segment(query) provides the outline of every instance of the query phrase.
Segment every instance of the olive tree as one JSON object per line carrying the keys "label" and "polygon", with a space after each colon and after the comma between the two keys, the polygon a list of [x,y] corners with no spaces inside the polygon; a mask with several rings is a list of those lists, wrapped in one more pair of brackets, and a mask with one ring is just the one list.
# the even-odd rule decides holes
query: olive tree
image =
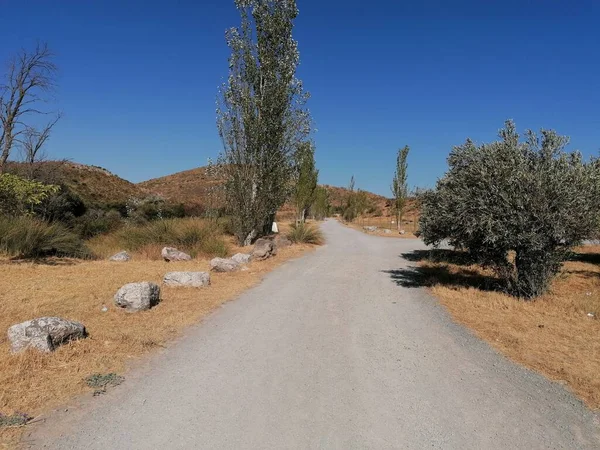
{"label": "olive tree", "polygon": [[228,80],[221,88],[217,103],[217,125],[223,144],[223,149],[220,159],[226,181],[225,189],[227,204],[236,236],[241,244],[248,245],[259,236],[270,232],[273,219],[277,211],[289,197],[293,186],[290,182],[294,169],[294,156],[301,143],[307,141],[312,127],[309,113],[305,106],[308,96],[296,74],[299,58],[298,46],[292,35],[293,27],[298,11],[295,0],[236,0],[235,4],[241,16],[241,26],[226,31],[226,39],[231,51]]}
{"label": "olive tree", "polygon": [[532,298],[544,293],[573,247],[598,231],[600,204],[600,164],[596,158],[585,162],[579,152],[568,153],[564,150],[569,140],[550,130],[542,130],[539,135],[529,130],[522,141],[512,121],[507,121],[499,135],[500,141],[476,146],[471,140],[453,149],[448,159],[449,170],[438,182],[436,188],[422,195],[422,211],[420,221],[420,233],[425,243],[437,245],[446,240],[453,246],[468,250],[479,262],[496,270],[510,294],[523,298]]}

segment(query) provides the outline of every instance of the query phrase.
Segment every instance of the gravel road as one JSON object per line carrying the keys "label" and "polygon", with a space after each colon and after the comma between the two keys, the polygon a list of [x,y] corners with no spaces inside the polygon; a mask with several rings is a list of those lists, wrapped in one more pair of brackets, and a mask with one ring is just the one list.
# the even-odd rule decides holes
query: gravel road
{"label": "gravel road", "polygon": [[53,415],[26,438],[31,448],[76,449],[401,449],[517,449],[600,448],[600,421],[560,385],[510,362],[450,320],[444,309],[424,289],[399,286],[393,271],[410,266],[400,255],[424,247],[419,241],[369,236],[328,220],[323,226],[328,245],[298,260],[288,262],[234,302],[225,305],[175,343],[127,375],[126,383],[101,397],[83,400]]}

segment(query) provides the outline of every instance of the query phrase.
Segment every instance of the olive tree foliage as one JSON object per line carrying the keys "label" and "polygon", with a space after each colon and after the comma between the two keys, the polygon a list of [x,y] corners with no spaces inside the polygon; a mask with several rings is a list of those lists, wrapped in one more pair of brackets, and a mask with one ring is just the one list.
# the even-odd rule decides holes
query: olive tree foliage
{"label": "olive tree foliage", "polygon": [[315,151],[312,142],[303,142],[299,147],[296,153],[296,168],[295,173],[293,198],[296,208],[298,222],[304,222],[309,209],[314,204],[318,178],[318,171],[316,167],[314,156]]}
{"label": "olive tree foliage", "polygon": [[499,133],[500,141],[477,146],[471,140],[453,149],[448,159],[449,170],[438,182],[435,189],[422,195],[422,212],[420,220],[420,233],[425,243],[436,245],[447,239],[452,246],[468,250],[477,261],[496,270],[508,293],[526,299],[533,298],[547,291],[552,278],[557,274],[572,248],[596,233],[599,225],[600,197],[600,164],[596,158],[585,162],[579,152],[568,153],[564,151],[569,139],[551,130],[541,130],[540,135],[528,130],[525,139],[521,140],[512,121],[508,121]]}
{"label": "olive tree foliage", "polygon": [[396,168],[391,188],[393,196],[393,210],[395,214],[398,231],[401,226],[401,222],[408,195],[407,170],[408,170],[407,159],[409,152],[409,146],[406,146],[399,150],[397,154]]}
{"label": "olive tree foliage", "polygon": [[[31,144],[30,148],[24,148],[34,159],[39,153],[57,119],[52,121],[39,132],[26,122],[34,116],[49,113],[40,109],[42,105],[48,101],[48,94],[54,88],[57,68],[53,61],[54,57],[47,44],[38,44],[33,50],[22,50],[13,58],[9,61],[6,74],[0,82],[0,174],[5,171],[6,164],[17,143]],[[32,156],[31,150],[36,150]],[[22,141],[21,136],[27,138]]]}
{"label": "olive tree foliage", "polygon": [[298,46],[292,35],[294,21],[298,14],[295,0],[236,0],[235,4],[241,15],[241,26],[226,31],[226,39],[231,51],[228,80],[221,88],[217,103],[217,125],[224,146],[219,163],[223,168],[226,181],[225,189],[227,205],[232,218],[232,227],[240,243],[247,245],[259,236],[270,232],[275,213],[289,197],[293,187],[290,182],[294,172],[294,155],[300,144],[307,141],[311,132],[312,124],[306,105],[309,96],[304,90],[301,81],[296,78],[296,70],[299,63]]}

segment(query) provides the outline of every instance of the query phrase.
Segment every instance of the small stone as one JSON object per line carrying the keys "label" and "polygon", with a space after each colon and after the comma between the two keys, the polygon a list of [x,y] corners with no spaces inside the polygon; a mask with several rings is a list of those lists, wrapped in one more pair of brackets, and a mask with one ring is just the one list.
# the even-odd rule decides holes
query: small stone
{"label": "small stone", "polygon": [[390,234],[393,232],[389,229],[384,229],[384,234]]}
{"label": "small stone", "polygon": [[168,262],[175,261],[188,261],[192,259],[190,255],[180,251],[178,249],[170,247],[166,247],[162,249],[161,254],[164,260]]}
{"label": "small stone", "polygon": [[114,255],[109,258],[109,261],[122,262],[130,261],[131,257],[127,251],[123,251]]}
{"label": "small stone", "polygon": [[595,314],[593,313],[588,313],[587,316],[591,318],[595,318]]}
{"label": "small stone", "polygon": [[14,354],[28,348],[32,348],[44,352],[50,352],[54,350],[59,346],[70,341],[84,338],[88,335],[83,324],[76,322],[56,317],[42,317],[11,326],[8,330],[8,338],[11,343],[11,349]]}
{"label": "small stone", "polygon": [[232,259],[219,258],[215,258],[210,261],[211,270],[215,272],[231,272],[236,271],[240,268],[240,264]]}
{"label": "small stone", "polygon": [[136,312],[150,309],[152,307],[158,304],[160,300],[160,287],[154,283],[148,282],[140,282],[138,283],[130,283],[125,285],[119,289],[114,298],[115,305],[119,307],[124,308],[129,312]]}
{"label": "small stone", "polygon": [[375,226],[364,226],[363,229],[368,232],[375,232],[377,229],[377,227]]}
{"label": "small stone", "polygon": [[239,264],[248,264],[251,260],[252,256],[250,254],[238,253],[231,257],[231,259]]}
{"label": "small stone", "polygon": [[406,234],[406,231],[405,230],[401,230],[400,229],[399,234],[402,235]]}
{"label": "small stone", "polygon": [[165,275],[163,280],[166,285],[173,286],[198,287],[210,286],[210,274],[206,272],[170,272]]}
{"label": "small stone", "polygon": [[101,310],[103,312],[107,312],[108,310],[108,308],[105,304]]}

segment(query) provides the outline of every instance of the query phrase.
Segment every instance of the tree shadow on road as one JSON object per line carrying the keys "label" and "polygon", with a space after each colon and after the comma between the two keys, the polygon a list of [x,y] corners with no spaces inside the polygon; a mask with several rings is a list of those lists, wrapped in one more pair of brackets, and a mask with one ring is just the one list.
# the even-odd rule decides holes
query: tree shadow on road
{"label": "tree shadow on road", "polygon": [[478,267],[473,265],[473,259],[465,252],[449,250],[420,250],[400,255],[403,259],[422,264],[404,268],[382,271],[389,274],[391,279],[399,286],[411,288],[428,287],[439,285],[450,287],[471,287],[487,291],[500,291],[502,286],[497,278],[485,272]]}

